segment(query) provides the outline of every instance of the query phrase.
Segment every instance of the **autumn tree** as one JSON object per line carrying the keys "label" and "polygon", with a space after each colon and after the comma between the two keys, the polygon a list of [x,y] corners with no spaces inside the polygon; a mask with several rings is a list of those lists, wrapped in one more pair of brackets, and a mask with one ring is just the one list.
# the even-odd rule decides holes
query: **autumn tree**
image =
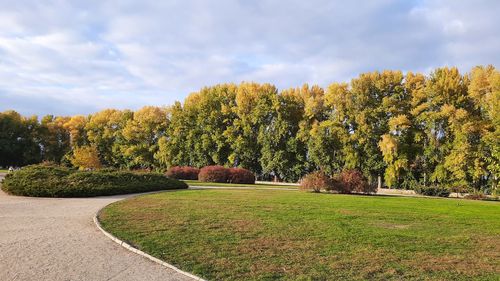
{"label": "autumn tree", "polygon": [[71,147],[75,147],[82,146],[88,144],[87,134],[85,128],[87,121],[88,123],[88,118],[82,115],[75,115],[68,119],[63,125],[65,129],[69,132],[70,138],[70,143]]}
{"label": "autumn tree", "polygon": [[127,167],[127,158],[122,154],[121,147],[124,146],[126,141],[123,135],[123,131],[128,121],[132,119],[134,115],[132,111],[126,110],[123,111],[111,109],[106,109],[90,116],[89,120],[85,125],[85,130],[89,143],[97,149],[100,160],[103,164],[103,165],[117,167]]}
{"label": "autumn tree", "polygon": [[128,167],[152,168],[161,166],[154,156],[158,151],[158,142],[161,137],[164,136],[168,125],[167,113],[165,108],[150,106],[146,106],[134,112],[132,118],[127,120],[122,132],[124,139],[124,144],[120,146],[120,150],[126,158],[126,162]]}
{"label": "autumn tree", "polygon": [[299,125],[303,117],[304,111],[304,106],[302,98],[298,95],[297,91],[291,89],[274,96],[268,122],[262,125],[259,131],[258,142],[261,146],[261,155],[260,162],[264,173],[282,179],[289,181],[296,181],[306,173],[306,146],[297,136],[299,129]]}
{"label": "autumn tree", "polygon": [[496,189],[500,175],[500,109],[500,73],[492,66],[477,66],[469,74],[461,74],[457,68],[439,68],[427,75],[412,72],[388,71],[364,73],[346,83],[333,83],[325,89],[308,85],[279,91],[274,85],[245,82],[238,84],[221,84],[203,88],[169,107],[145,107],[136,111],[107,109],[87,116],[58,117],[49,115],[39,120],[36,116],[25,117],[14,111],[0,112],[0,166],[29,164],[47,160],[85,168],[108,166],[120,168],[146,168],[161,169],[171,166],[196,166],[217,165],[248,168],[262,179],[276,177],[282,180],[295,181],[310,171],[319,170],[328,174],[338,173],[346,169],[356,169],[362,172],[374,187],[376,182],[395,188],[413,188],[418,184],[432,184],[456,190],[475,189],[489,192]]}
{"label": "autumn tree", "polygon": [[71,162],[73,166],[77,167],[82,170],[87,169],[98,169],[102,167],[99,157],[97,148],[93,146],[81,146],[73,149],[73,154],[71,157]]}
{"label": "autumn tree", "polygon": [[42,160],[58,163],[60,162],[64,155],[68,153],[70,149],[70,135],[68,130],[63,126],[69,121],[69,117],[56,117],[52,115],[46,115],[41,119],[40,130],[40,143],[42,150]]}
{"label": "autumn tree", "polygon": [[479,137],[477,149],[473,167],[473,177],[475,188],[489,184],[493,190],[498,189],[498,181],[500,177],[500,72],[490,65],[485,67],[479,66],[472,69],[468,91],[469,96],[473,104],[473,113],[475,117],[475,121],[472,125],[477,137]]}
{"label": "autumn tree", "polygon": [[262,144],[258,140],[259,133],[262,128],[271,122],[273,101],[278,92],[277,88],[270,84],[246,83],[241,83],[238,87],[235,99],[235,105],[232,111],[237,115],[233,122],[227,129],[224,134],[227,137],[231,147],[231,153],[228,158],[230,166],[239,166],[253,171],[259,174],[262,172],[262,167],[260,162],[262,150]]}

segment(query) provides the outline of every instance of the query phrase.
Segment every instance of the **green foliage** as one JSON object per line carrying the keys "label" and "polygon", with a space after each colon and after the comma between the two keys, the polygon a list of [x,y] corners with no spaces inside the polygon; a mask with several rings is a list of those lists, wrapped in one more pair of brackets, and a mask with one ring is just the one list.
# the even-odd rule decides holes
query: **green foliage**
{"label": "green foliage", "polygon": [[183,189],[188,187],[185,183],[172,179],[168,178],[161,174],[153,173],[137,173],[126,171],[105,170],[99,171],[79,171],[62,167],[49,165],[35,165],[33,166],[28,166],[7,175],[2,183],[2,189],[9,194],[25,196],[42,197],[85,197],[109,195],[123,194],[144,192],[173,189]]}
{"label": "green foliage", "polygon": [[39,134],[38,135],[39,127],[36,116],[28,117],[24,117],[14,111],[6,111],[4,112],[0,112],[0,166],[7,166],[9,165],[20,166],[39,162],[42,161],[40,147],[38,144]]}
{"label": "green foliage", "polygon": [[347,169],[360,170],[372,187],[380,177],[389,188],[413,188],[417,183],[483,191],[490,193],[497,192],[500,173],[500,72],[492,66],[477,66],[468,74],[461,74],[457,68],[439,68],[427,75],[409,72],[388,71],[364,73],[346,83],[333,83],[326,88],[306,85],[280,91],[273,85],[244,82],[240,84],[222,84],[206,87],[169,107],[145,107],[136,111],[107,109],[88,116],[57,117],[45,115],[40,123],[36,117],[24,117],[13,111],[0,112],[0,166],[21,165],[49,161],[70,165],[81,147],[94,147],[97,151],[96,159],[105,167],[126,168],[142,168],[160,170],[174,166],[204,167],[210,165],[246,168],[261,178],[294,182],[311,171],[321,170],[328,174],[335,174]]}
{"label": "green foliage", "polygon": [[416,189],[415,187],[415,192],[422,195],[429,196],[448,197],[450,194],[450,190],[446,188],[440,187],[442,186],[430,185],[432,186],[417,185]]}
{"label": "green foliage", "polygon": [[123,129],[122,133],[125,141],[123,145],[120,146],[120,150],[127,159],[127,163],[129,167],[137,167],[146,168],[161,167],[161,165],[154,156],[158,151],[158,140],[165,135],[168,124],[167,111],[165,108],[147,106],[133,113],[132,119],[128,119]]}

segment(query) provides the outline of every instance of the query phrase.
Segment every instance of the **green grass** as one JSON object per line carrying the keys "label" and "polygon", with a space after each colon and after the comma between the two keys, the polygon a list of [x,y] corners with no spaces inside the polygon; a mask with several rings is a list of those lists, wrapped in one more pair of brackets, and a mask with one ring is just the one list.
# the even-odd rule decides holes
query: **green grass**
{"label": "green grass", "polygon": [[187,190],[142,196],[115,203],[105,208],[100,215],[103,227],[118,237],[159,258],[209,280],[436,280],[499,280],[500,273],[500,204],[496,202],[486,202],[450,199],[320,194],[272,190]]}
{"label": "green grass", "polygon": [[8,173],[8,169],[0,169],[0,173]]}
{"label": "green grass", "polygon": [[225,183],[203,182],[196,180],[182,180],[190,186],[205,186],[226,187],[243,187],[264,188],[291,188],[298,189],[298,185],[273,184],[264,184],[260,183],[252,184],[243,184]]}

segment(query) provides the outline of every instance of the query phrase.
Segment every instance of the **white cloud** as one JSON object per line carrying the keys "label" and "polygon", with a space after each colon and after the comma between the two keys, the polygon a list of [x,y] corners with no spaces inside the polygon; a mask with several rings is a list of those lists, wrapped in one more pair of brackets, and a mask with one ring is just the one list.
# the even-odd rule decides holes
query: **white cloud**
{"label": "white cloud", "polygon": [[477,64],[500,64],[500,37],[498,32],[500,1],[401,1],[391,0],[369,1],[287,1],[186,1],[36,1],[3,1],[0,13],[0,110],[15,109],[26,114],[62,114],[89,113],[106,107],[135,108],[148,104],[169,104],[204,86],[224,82],[254,81],[275,83],[280,88],[298,86],[305,82],[325,86],[334,81],[346,81],[364,71],[394,69],[424,71],[444,65],[457,65],[464,71]]}

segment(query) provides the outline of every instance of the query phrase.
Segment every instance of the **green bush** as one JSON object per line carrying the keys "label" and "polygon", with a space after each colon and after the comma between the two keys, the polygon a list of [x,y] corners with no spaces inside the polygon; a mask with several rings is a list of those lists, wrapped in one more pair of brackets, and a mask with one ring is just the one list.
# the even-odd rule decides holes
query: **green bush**
{"label": "green bush", "polygon": [[188,187],[185,183],[169,178],[159,173],[138,173],[127,171],[100,170],[94,171],[79,171],[62,167],[54,166],[49,166],[35,165],[26,167],[20,170],[7,175],[2,183],[2,189],[6,192],[13,195],[40,197],[85,197],[111,195],[145,192],[173,189],[184,189]]}
{"label": "green bush", "polygon": [[423,195],[428,196],[449,197],[450,193],[450,190],[446,188],[440,187],[435,185],[427,186],[421,185],[417,185],[415,189],[415,193]]}

